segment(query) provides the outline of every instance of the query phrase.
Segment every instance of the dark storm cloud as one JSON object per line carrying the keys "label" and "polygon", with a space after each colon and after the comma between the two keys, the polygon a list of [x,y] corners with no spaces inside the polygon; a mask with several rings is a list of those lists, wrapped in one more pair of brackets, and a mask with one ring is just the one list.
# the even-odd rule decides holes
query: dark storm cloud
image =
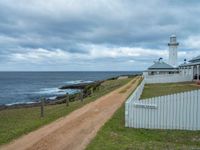
{"label": "dark storm cloud", "polygon": [[[35,59],[40,59],[49,52],[50,54],[47,58],[54,55],[58,57],[68,56],[76,58],[80,63],[82,58],[92,59],[93,62],[102,60],[106,63],[112,62],[112,58],[105,58],[106,55],[102,54],[102,58],[97,58],[98,52],[105,48],[109,53],[110,57],[113,57],[113,53],[106,48],[112,47],[113,52],[119,48],[128,47],[133,49],[139,47],[144,49],[151,49],[157,51],[162,51],[167,49],[167,44],[170,34],[174,33],[178,35],[178,40],[182,43],[180,48],[184,51],[189,51],[183,46],[188,46],[188,48],[194,51],[198,49],[198,44],[193,43],[191,39],[200,39],[200,21],[198,18],[200,14],[200,2],[194,0],[190,1],[168,0],[167,1],[157,0],[148,1],[144,0],[128,0],[124,1],[120,0],[91,0],[87,1],[79,0],[70,1],[60,0],[32,0],[28,1],[24,0],[16,1],[14,0],[0,1],[0,56],[1,60],[10,61],[15,58],[26,61],[25,57],[26,53],[30,55],[35,55]],[[153,57],[142,57],[143,51],[137,52],[139,57],[134,56],[134,61],[152,61]],[[131,60],[131,56],[122,56],[123,58],[117,56],[119,61]],[[43,49],[47,51],[41,51]],[[51,53],[55,51],[57,53]],[[98,48],[98,50],[93,49]]]}

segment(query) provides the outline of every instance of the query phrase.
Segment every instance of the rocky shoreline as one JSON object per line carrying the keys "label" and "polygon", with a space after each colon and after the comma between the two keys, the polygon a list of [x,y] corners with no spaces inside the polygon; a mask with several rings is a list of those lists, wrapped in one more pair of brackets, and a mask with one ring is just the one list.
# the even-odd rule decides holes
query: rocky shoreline
{"label": "rocky shoreline", "polygon": [[[82,92],[83,93],[83,97],[86,97],[90,95],[91,93],[91,89],[94,90],[96,90],[97,87],[101,85],[102,82],[104,82],[104,80],[100,81],[96,81],[89,83],[83,83],[67,85],[60,87],[60,89],[76,89],[81,91],[78,93],[72,94],[69,95],[69,101],[71,102],[76,100],[80,97],[80,92]],[[38,99],[38,101],[27,103],[10,104],[0,105],[0,110],[8,109],[21,108],[37,107],[41,105],[41,103]],[[66,95],[61,95],[63,96],[57,96],[56,99],[53,100],[49,99],[45,99],[45,105],[51,105],[60,104],[65,102]]]}
{"label": "rocky shoreline", "polygon": [[88,86],[92,86],[96,84],[102,83],[104,80],[100,81],[96,81],[88,83],[77,83],[79,84],[66,85],[59,88],[60,89],[83,89],[87,87]]}

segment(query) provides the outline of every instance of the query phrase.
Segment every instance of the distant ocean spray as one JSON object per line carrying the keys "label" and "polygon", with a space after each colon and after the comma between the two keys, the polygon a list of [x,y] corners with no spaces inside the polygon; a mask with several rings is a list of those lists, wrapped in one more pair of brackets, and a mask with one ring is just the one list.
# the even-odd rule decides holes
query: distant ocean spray
{"label": "distant ocean spray", "polygon": [[62,90],[58,88],[64,85],[75,84],[87,82],[92,82],[97,80],[101,80],[121,75],[134,74],[139,73],[141,72],[0,72],[0,105],[6,104],[9,105],[21,103],[33,103],[37,101],[42,97],[44,97],[50,99],[54,99],[58,96],[65,95],[63,94],[70,93],[74,93],[78,91],[74,89]]}

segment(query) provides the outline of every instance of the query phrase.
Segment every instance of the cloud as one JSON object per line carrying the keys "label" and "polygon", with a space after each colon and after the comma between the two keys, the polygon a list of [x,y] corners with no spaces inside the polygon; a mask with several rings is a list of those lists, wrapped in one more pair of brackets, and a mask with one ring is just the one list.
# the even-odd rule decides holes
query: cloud
{"label": "cloud", "polygon": [[88,50],[91,58],[96,58],[100,57],[104,58],[108,57],[112,58],[129,57],[137,58],[141,57],[158,57],[162,56],[164,57],[168,54],[167,50],[160,50],[150,49],[138,47],[122,47],[124,46],[118,47],[108,47],[104,45],[87,45],[85,46]]}
{"label": "cloud", "polygon": [[188,38],[184,40],[184,46],[191,49],[200,49],[200,35],[195,35],[197,36],[191,35],[189,36],[188,37]]}
{"label": "cloud", "polygon": [[61,50],[57,49],[53,51],[51,51],[44,49],[38,48],[40,49],[31,49],[27,52],[19,53],[15,53],[10,56],[10,59],[13,61],[17,62],[40,63],[60,63],[66,61],[67,61],[68,57],[67,53]]}
{"label": "cloud", "polygon": [[[30,62],[29,67],[24,67],[24,70],[34,68],[36,63],[48,69],[54,69],[50,65],[57,66],[64,64],[60,69],[62,70],[71,69],[79,70],[81,65],[87,71],[87,67],[83,66],[84,62],[89,66],[97,65],[97,69],[104,70],[105,65],[113,68],[113,62],[123,70],[130,70],[134,69],[130,64],[137,65],[136,69],[144,69],[155,59],[162,57],[167,61],[167,44],[169,40],[169,36],[173,33],[177,34],[180,43],[179,50],[179,62],[185,57],[189,58],[198,55],[200,31],[198,27],[200,24],[199,16],[200,12],[200,3],[194,0],[190,1],[168,0],[164,1],[158,0],[153,0],[149,1],[143,0],[90,0],[86,1],[80,0],[28,0],[21,0],[17,2],[14,0],[8,0],[4,1],[0,1],[0,54],[1,62],[5,62],[0,66],[0,70],[4,70],[6,65],[9,64],[6,68],[23,69],[23,66],[12,63],[14,62]],[[95,68],[88,67],[88,71]],[[128,60],[133,60],[132,64]],[[76,66],[72,63],[80,64]],[[105,69],[110,70],[106,67]]]}
{"label": "cloud", "polygon": [[87,45],[87,53],[77,53],[69,52],[64,50],[58,49],[51,50],[39,48],[40,49],[30,49],[27,51],[21,51],[21,53],[13,53],[10,58],[14,60],[25,61],[23,60],[34,62],[42,61],[48,59],[56,59],[60,60],[62,59],[66,60],[79,59],[88,60],[106,58],[116,58],[129,57],[133,58],[148,57],[154,57],[152,58],[159,57],[164,57],[168,54],[168,50],[161,50],[145,49],[137,47],[129,48],[131,47],[115,47],[109,48],[105,46],[93,45]]}

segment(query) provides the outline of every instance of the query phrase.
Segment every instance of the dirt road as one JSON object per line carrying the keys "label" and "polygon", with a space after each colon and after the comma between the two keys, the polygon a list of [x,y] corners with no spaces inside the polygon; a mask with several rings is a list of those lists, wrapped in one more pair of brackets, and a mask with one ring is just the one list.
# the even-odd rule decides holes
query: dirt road
{"label": "dirt road", "polygon": [[131,92],[136,86],[138,82],[139,82],[137,77],[130,82],[124,86],[100,98],[95,101],[88,104],[79,109],[74,111],[65,117],[63,117],[52,123],[47,125],[20,138],[14,141],[9,144],[2,147],[0,149],[7,150],[66,150],[81,150],[85,148],[92,138],[94,138],[97,132],[104,124],[109,118],[111,118],[114,113],[123,103]]}

